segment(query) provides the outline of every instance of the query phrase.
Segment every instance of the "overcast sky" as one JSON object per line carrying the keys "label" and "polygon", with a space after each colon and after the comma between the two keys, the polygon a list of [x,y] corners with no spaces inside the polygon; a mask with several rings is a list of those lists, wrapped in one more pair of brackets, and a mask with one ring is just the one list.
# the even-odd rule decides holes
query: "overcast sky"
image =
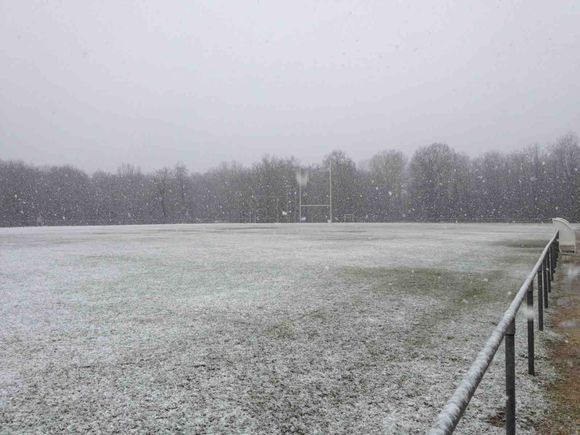
{"label": "overcast sky", "polygon": [[409,152],[433,142],[443,142],[473,156],[487,150],[515,150],[534,143],[547,143],[570,131],[580,132],[580,1],[483,1],[184,1],[0,0],[0,159],[18,159],[37,164],[71,164],[92,171],[97,169],[114,170],[125,161],[149,170],[183,161],[191,170],[203,170],[233,159],[248,165],[265,154],[296,157],[305,163],[315,162],[334,149],[342,149],[358,162],[383,149],[398,148]]}

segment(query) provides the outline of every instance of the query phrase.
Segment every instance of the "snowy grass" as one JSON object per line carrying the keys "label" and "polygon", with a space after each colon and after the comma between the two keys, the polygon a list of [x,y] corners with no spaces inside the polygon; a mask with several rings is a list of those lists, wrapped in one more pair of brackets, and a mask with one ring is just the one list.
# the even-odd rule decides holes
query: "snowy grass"
{"label": "snowy grass", "polygon": [[[195,225],[0,229],[0,360],[0,427],[7,432],[94,431],[144,432],[153,431],[295,433],[423,433],[430,427],[536,260],[551,232],[551,226],[494,224],[345,224],[337,225]],[[543,415],[543,384],[554,377],[540,339],[536,378],[526,376],[525,331],[521,314],[517,341],[519,431],[530,432]],[[500,351],[458,429],[466,433],[503,431],[489,424],[504,402],[503,357]]]}

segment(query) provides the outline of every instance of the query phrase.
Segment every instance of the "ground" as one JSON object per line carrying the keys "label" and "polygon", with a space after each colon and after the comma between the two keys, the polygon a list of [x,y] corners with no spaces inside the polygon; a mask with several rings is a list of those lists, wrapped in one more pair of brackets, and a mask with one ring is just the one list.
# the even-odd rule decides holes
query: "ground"
{"label": "ground", "polygon": [[[434,420],[534,264],[553,229],[548,225],[484,224],[309,224],[305,225],[190,225],[0,229],[0,362],[0,428],[6,432],[118,432],[181,431],[205,433],[253,432],[258,433],[424,433]],[[517,353],[519,433],[532,433],[551,410],[545,387],[555,379],[542,334],[538,334],[537,377],[527,376],[524,315],[518,318]],[[458,427],[459,433],[504,432],[493,424],[504,398],[502,347]]]}
{"label": "ground", "polygon": [[553,292],[554,313],[548,326],[555,332],[548,344],[549,354],[560,376],[548,388],[548,397],[556,406],[552,407],[550,414],[546,418],[542,429],[547,433],[567,435],[568,434],[577,434],[580,429],[580,262],[579,258],[565,257],[556,280],[556,287],[557,291]]}

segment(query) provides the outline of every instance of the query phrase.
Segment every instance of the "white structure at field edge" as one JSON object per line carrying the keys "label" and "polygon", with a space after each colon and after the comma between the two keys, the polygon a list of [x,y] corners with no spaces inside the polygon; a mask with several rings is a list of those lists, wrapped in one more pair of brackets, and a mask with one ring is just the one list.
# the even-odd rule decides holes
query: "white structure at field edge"
{"label": "white structure at field edge", "polygon": [[302,210],[303,207],[328,207],[329,211],[329,218],[328,223],[333,223],[332,197],[332,165],[330,164],[328,169],[329,175],[329,200],[328,204],[302,204],[302,188],[306,186],[308,182],[308,173],[304,174],[302,173],[302,169],[299,170],[296,175],[296,179],[299,187],[299,223],[303,223]]}

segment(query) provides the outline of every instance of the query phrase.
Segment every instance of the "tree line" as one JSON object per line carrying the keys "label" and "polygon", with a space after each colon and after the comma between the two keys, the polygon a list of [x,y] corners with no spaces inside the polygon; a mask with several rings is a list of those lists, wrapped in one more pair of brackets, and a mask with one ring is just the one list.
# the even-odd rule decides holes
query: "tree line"
{"label": "tree line", "polygon": [[[149,224],[158,223],[255,222],[298,222],[300,214],[306,222],[325,222],[330,218],[329,207],[303,207],[301,214],[299,205],[328,204],[331,187],[333,220],[339,222],[348,218],[366,222],[415,221],[446,222],[539,222],[558,215],[574,221],[580,220],[580,147],[578,137],[571,132],[548,146],[532,146],[513,153],[489,152],[474,158],[458,153],[446,144],[435,143],[417,150],[410,158],[400,151],[385,151],[358,165],[342,151],[333,151],[319,164],[303,166],[294,158],[265,157],[250,167],[226,163],[204,173],[190,173],[183,164],[146,174],[134,166],[125,163],[114,173],[100,171],[90,174],[70,166],[38,167],[21,162],[0,160],[0,226]],[[299,178],[309,182],[299,187]]]}

